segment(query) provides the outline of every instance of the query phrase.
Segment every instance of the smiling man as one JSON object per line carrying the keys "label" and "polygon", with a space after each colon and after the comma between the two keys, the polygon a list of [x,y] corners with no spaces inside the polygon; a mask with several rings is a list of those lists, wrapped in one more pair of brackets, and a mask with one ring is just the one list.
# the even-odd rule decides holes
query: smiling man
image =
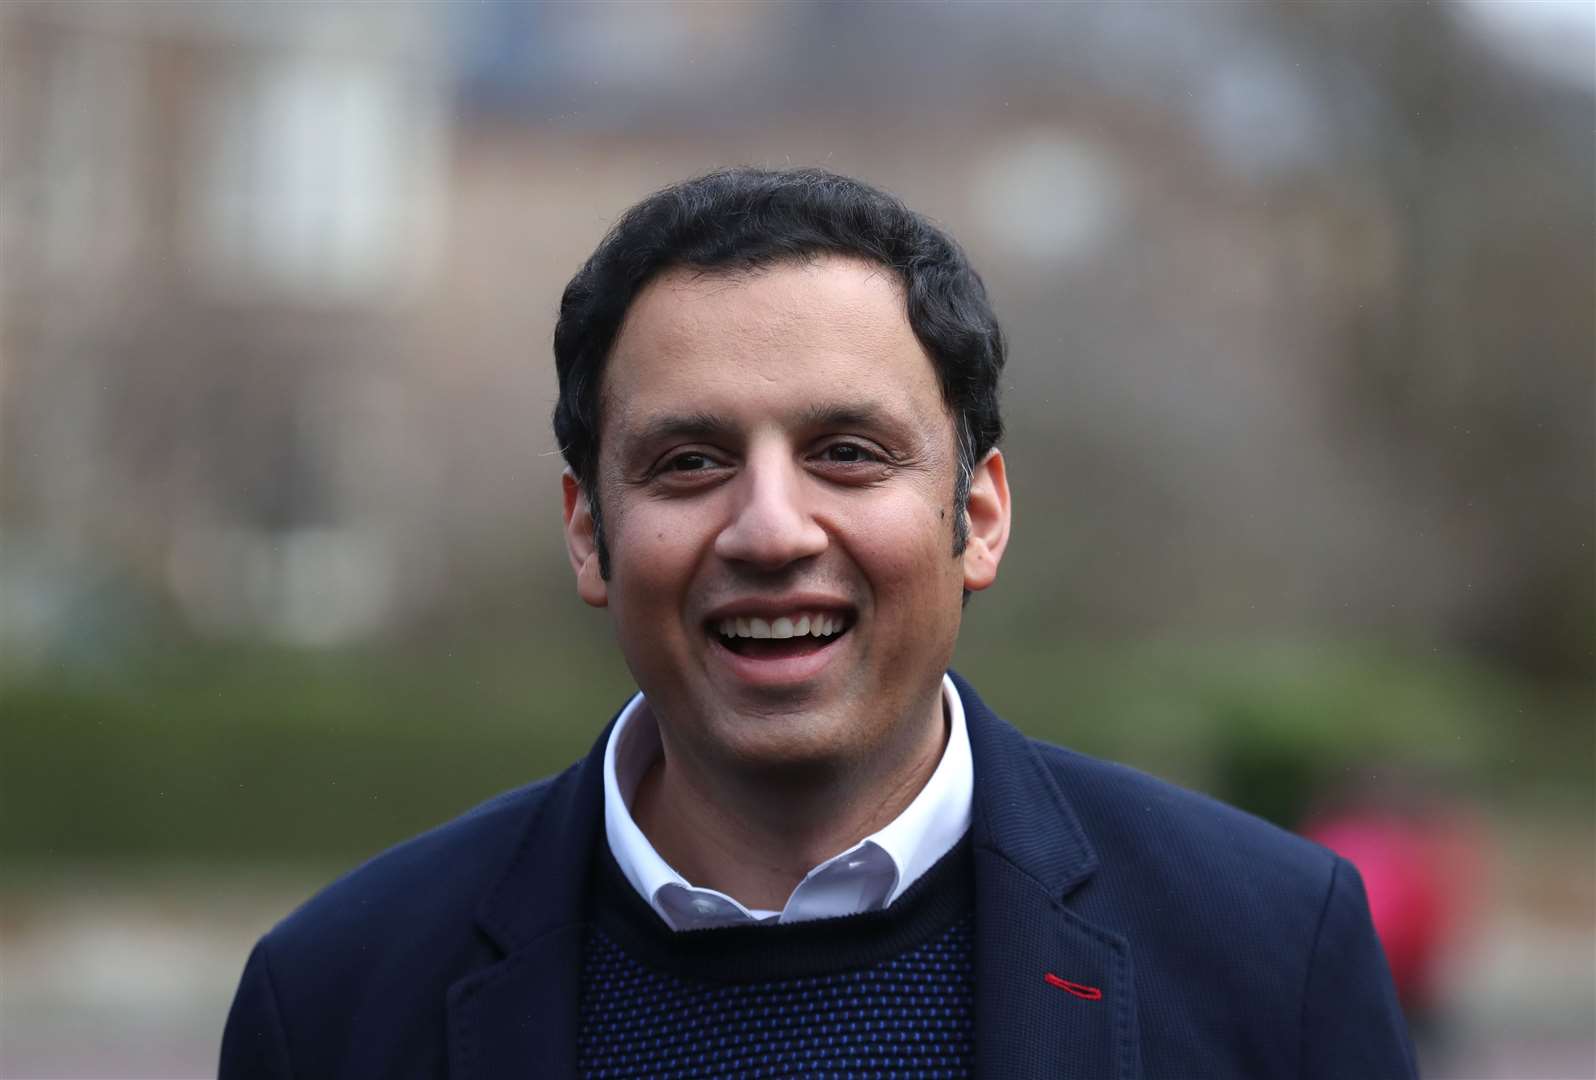
{"label": "smiling man", "polygon": [[730,170],[660,191],[626,213],[566,289],[555,337],[565,532],[580,597],[607,612],[638,689],[581,763],[384,854],[327,889],[265,936],[249,961],[223,1041],[222,1076],[581,1076],[1401,1077],[1413,1074],[1410,1049],[1355,870],[1328,852],[1227,807],[1128,770],[1024,739],[948,670],[966,599],[993,584],[1010,531],[1010,503],[996,394],[1006,349],[979,278],[946,235],[884,192],[819,170]]}

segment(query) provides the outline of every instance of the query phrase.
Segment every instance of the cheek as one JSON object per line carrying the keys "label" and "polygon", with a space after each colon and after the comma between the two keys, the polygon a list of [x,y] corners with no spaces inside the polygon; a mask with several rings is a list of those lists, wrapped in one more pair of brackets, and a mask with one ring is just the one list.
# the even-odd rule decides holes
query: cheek
{"label": "cheek", "polygon": [[949,507],[934,505],[920,498],[911,498],[892,506],[860,511],[850,523],[854,550],[884,602],[906,601],[912,604],[934,605],[952,589],[955,605],[963,592],[958,560],[953,556]]}
{"label": "cheek", "polygon": [[701,545],[693,530],[695,523],[690,517],[650,511],[656,508],[633,508],[611,529],[609,542],[612,566],[611,605],[619,612],[629,609],[643,610],[677,602],[690,581]]}

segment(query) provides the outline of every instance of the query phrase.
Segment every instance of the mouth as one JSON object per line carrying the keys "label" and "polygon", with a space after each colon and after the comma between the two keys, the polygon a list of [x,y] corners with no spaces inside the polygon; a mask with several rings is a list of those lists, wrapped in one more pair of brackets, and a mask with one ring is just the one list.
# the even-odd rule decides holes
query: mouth
{"label": "mouth", "polygon": [[712,641],[733,654],[749,660],[783,660],[814,656],[831,648],[850,631],[853,623],[852,615],[837,611],[800,611],[773,617],[745,616],[727,617],[711,620],[708,629]]}

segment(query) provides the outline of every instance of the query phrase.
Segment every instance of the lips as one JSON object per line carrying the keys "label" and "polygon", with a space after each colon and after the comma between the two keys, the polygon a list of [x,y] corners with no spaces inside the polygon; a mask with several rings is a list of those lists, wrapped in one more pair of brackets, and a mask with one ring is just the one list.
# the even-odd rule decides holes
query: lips
{"label": "lips", "polygon": [[851,611],[830,603],[785,605],[765,604],[722,608],[706,622],[713,657],[729,668],[738,681],[766,687],[797,683],[813,678],[826,666],[855,621]]}
{"label": "lips", "polygon": [[848,617],[842,613],[817,610],[813,612],[800,612],[789,615],[778,615],[768,618],[757,615],[747,616],[726,616],[715,622],[715,629],[724,638],[735,641],[739,640],[790,639],[811,636],[817,639],[827,638],[843,631],[848,624]]}

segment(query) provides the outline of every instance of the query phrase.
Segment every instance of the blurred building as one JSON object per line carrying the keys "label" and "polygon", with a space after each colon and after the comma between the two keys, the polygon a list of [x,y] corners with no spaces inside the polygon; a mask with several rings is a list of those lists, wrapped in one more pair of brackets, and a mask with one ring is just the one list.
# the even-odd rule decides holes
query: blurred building
{"label": "blurred building", "polygon": [[652,188],[722,163],[821,163],[883,183],[947,223],[986,270],[1015,346],[1008,402],[1025,525],[1010,561],[1035,587],[1004,599],[1016,622],[1062,619],[1108,633],[1203,626],[1266,634],[1303,627],[1464,643],[1552,673],[1588,668],[1583,537],[1590,518],[1591,85],[1504,58],[1462,8],[1380,12],[1362,5],[944,5],[905,18],[894,5],[756,4],[539,5],[496,0],[469,5],[11,4],[0,9],[0,531],[8,632],[21,649],[52,649],[116,606],[72,599],[93,580],[202,631],[334,644],[444,618],[515,619],[564,578],[550,494],[560,463],[545,420],[554,394],[547,346],[559,289],[616,213]]}
{"label": "blurred building", "polygon": [[288,4],[9,4],[0,16],[0,144],[4,144],[0,300],[4,571],[14,599],[12,621],[47,631],[69,616],[84,582],[109,577],[150,598],[169,599],[201,629],[268,632],[306,641],[333,640],[371,629],[395,614],[396,582],[410,557],[410,502],[397,487],[430,475],[410,428],[417,324],[436,273],[446,205],[447,90],[441,61],[423,9]]}

